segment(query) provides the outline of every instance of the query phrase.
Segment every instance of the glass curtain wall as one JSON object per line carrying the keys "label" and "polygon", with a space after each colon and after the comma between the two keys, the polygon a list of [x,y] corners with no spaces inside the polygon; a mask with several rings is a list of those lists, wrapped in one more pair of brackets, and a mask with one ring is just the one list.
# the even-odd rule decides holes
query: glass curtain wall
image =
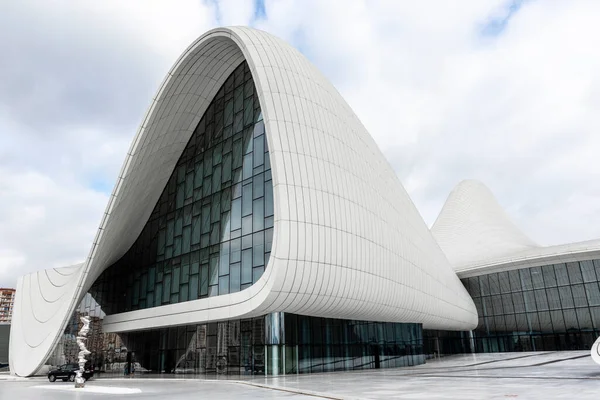
{"label": "glass curtain wall", "polygon": [[125,346],[132,356],[131,362],[138,366],[137,371],[159,373],[188,374],[250,374],[273,375],[322,372],[344,370],[399,367],[424,363],[422,330],[420,324],[387,323],[331,319],[276,313],[262,317],[183,326],[120,334]]}
{"label": "glass curtain wall", "polygon": [[285,342],[279,346],[280,362],[278,370],[287,373],[308,373],[349,370],[386,368],[416,365],[424,363],[422,325],[418,324],[346,320],[303,316],[285,313]]}
{"label": "glass curtain wall", "polygon": [[267,141],[258,98],[247,63],[243,62],[226,80],[195,129],[149,219],[136,242],[120,260],[103,272],[90,291],[108,314],[120,313],[236,292],[249,287],[260,278],[269,260],[273,233],[273,189]]}
{"label": "glass curtain wall", "polygon": [[476,352],[563,350],[589,350],[600,333],[600,259],[587,261],[564,263],[501,272],[463,279],[462,281],[475,302],[479,316],[479,324],[474,332]]}

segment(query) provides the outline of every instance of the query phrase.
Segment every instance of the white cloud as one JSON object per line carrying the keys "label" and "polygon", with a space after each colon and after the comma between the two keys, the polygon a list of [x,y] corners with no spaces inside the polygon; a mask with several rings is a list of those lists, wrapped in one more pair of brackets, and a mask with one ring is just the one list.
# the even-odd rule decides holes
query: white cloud
{"label": "white cloud", "polygon": [[266,16],[256,19],[255,1],[112,1],[97,2],[27,1],[0,4],[0,35],[13,40],[0,42],[0,51],[7,56],[0,65],[0,142],[0,285],[13,285],[19,273],[82,261],[86,256],[109,192],[130,142],[150,100],[169,67],[194,39],[213,26],[253,24],[285,39],[304,52],[338,88],[382,148],[428,223],[432,223],[453,186],[464,178],[478,178],[488,185],[516,222],[539,243],[552,244],[600,237],[600,166],[596,158],[600,150],[599,122],[595,114],[600,107],[600,54],[598,48],[600,4],[592,1],[526,1],[511,15],[511,2],[502,0],[450,2],[439,0],[413,2],[350,0],[265,0]]}
{"label": "white cloud", "polygon": [[[461,2],[462,8],[445,1],[400,2],[367,2],[358,0],[341,2],[293,1],[268,3],[267,14],[274,17],[264,21],[261,27],[292,40],[300,36],[307,54],[336,85],[372,134],[396,170],[428,223],[432,224],[452,186],[465,178],[478,178],[489,186],[519,225],[540,243],[551,244],[600,237],[600,226],[590,222],[588,213],[597,216],[600,186],[597,154],[600,149],[599,124],[595,115],[600,97],[600,55],[596,51],[600,28],[595,22],[600,15],[600,4],[587,1],[529,1],[512,14],[499,35],[484,35],[486,24],[496,21],[495,26],[508,16],[511,3],[504,1],[479,1]],[[305,13],[292,13],[302,3]],[[574,199],[582,202],[578,208]]]}
{"label": "white cloud", "polygon": [[46,174],[28,170],[17,170],[0,167],[0,197],[2,204],[0,208],[0,236],[2,240],[0,244],[0,276],[3,280],[1,287],[13,282],[4,282],[7,276],[13,278],[25,269],[34,270],[71,265],[81,261],[86,255],[108,198],[106,194],[97,192],[73,182],[56,182]]}

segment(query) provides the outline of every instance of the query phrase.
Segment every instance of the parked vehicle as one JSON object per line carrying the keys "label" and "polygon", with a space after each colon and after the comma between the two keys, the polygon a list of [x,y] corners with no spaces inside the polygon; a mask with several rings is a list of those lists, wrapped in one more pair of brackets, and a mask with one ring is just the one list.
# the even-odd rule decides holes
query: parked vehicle
{"label": "parked vehicle", "polygon": [[[78,364],[67,364],[59,366],[57,369],[51,370],[48,374],[48,378],[50,382],[54,382],[58,379],[62,379],[62,381],[67,381],[74,382],[79,366]],[[87,364],[82,375],[85,380],[89,380],[93,375],[94,372]]]}

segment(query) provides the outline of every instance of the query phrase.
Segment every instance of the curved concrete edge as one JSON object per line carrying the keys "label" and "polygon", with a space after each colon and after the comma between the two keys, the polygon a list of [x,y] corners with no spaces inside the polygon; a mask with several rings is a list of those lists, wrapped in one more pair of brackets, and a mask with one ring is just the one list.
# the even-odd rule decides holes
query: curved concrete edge
{"label": "curved concrete edge", "polygon": [[600,365],[600,337],[598,337],[598,338],[592,346],[590,353],[591,356],[594,361],[595,362]]}
{"label": "curved concrete edge", "polygon": [[76,266],[39,271],[20,277],[17,283],[17,289],[11,326],[9,352],[9,366],[11,373],[21,376],[32,376],[48,358],[64,330],[66,323],[74,310],[72,306],[81,278],[83,270],[83,263]]}

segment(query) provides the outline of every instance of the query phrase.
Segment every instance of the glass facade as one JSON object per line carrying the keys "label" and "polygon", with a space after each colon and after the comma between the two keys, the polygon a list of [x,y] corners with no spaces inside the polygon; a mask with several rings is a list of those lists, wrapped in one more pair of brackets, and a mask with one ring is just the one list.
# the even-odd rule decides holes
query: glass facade
{"label": "glass facade", "polygon": [[107,313],[112,314],[154,307],[241,291],[255,283],[263,273],[270,256],[273,232],[273,189],[270,164],[264,125],[258,98],[247,63],[243,62],[227,79],[209,106],[192,135],[147,223],[136,242],[120,260],[103,272],[90,291]]}
{"label": "glass facade", "polygon": [[91,320],[87,346],[91,353],[86,358],[97,372],[121,375],[127,372],[161,374],[189,374],[274,375],[398,367],[422,364],[426,360],[423,351],[423,333],[421,324],[389,323],[321,318],[282,313],[275,313],[255,318],[187,325],[124,333],[103,333],[102,322],[105,314],[90,294],[87,294],[71,317],[64,332],[46,364],[54,366],[77,362],[79,349],[76,343],[76,335],[82,327],[80,317],[87,315]]}
{"label": "glass facade", "polygon": [[600,259],[587,261],[564,263],[508,271],[461,279],[474,301],[479,315],[479,323],[474,333],[475,352],[517,351],[578,350],[589,350],[600,333]]}
{"label": "glass facade", "polygon": [[420,364],[424,362],[421,324],[384,323],[331,319],[276,313],[257,318],[198,324],[119,334],[139,369],[155,373],[192,374],[264,374],[271,375],[394,367]]}

